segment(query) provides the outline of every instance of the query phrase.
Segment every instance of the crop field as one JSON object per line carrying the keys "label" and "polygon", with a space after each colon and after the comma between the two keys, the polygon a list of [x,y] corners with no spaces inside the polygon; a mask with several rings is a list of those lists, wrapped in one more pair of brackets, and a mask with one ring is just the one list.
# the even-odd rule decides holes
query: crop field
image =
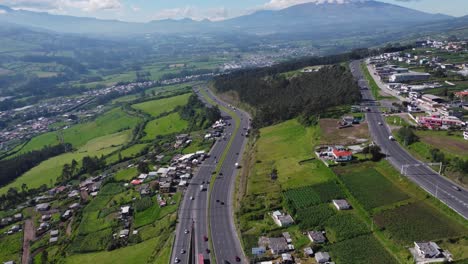
{"label": "crop field", "polygon": [[347,166],[342,168],[338,167],[335,170],[343,181],[352,194],[361,204],[367,210],[401,201],[409,198],[409,196],[402,191],[388,180],[381,174],[373,168],[367,167],[362,167],[359,165],[354,165],[352,166]]}
{"label": "crop field", "polygon": [[83,157],[88,156],[99,156],[108,154],[116,151],[119,147],[121,145],[128,141],[130,137],[130,131],[122,131],[122,132],[92,139],[85,145],[78,149],[77,151],[63,154],[49,159],[41,163],[24,174],[11,183],[1,188],[0,193],[5,193],[11,187],[15,187],[19,189],[23,183],[26,183],[29,188],[36,188],[44,184],[49,185],[53,184],[60,175],[64,164],[69,163],[74,159],[80,163]]}
{"label": "crop field", "polygon": [[[63,134],[64,142],[72,144],[74,148],[79,148],[85,145],[89,140],[118,132],[124,130],[133,128],[139,121],[140,119],[129,115],[120,109],[115,108],[100,116],[93,121],[75,125],[65,130],[62,130]],[[54,145],[59,144],[59,138],[57,132],[49,132],[32,138],[16,155],[30,151],[40,149],[48,145]]]}
{"label": "crop field", "polygon": [[158,117],[160,115],[165,112],[170,112],[178,106],[182,106],[186,104],[191,93],[187,93],[185,94],[176,96],[157,100],[149,101],[133,105],[132,106],[133,108],[141,110],[149,114],[154,117]]}
{"label": "crop field", "polygon": [[18,263],[20,259],[20,255],[22,250],[22,246],[23,232],[17,232],[16,234],[10,235],[2,234],[0,237],[0,260],[2,263],[8,261],[12,260],[16,263]]}
{"label": "crop field", "polygon": [[359,218],[352,212],[340,212],[335,215],[331,217],[326,221],[325,226],[325,231],[326,229],[328,239],[332,242],[337,242],[353,238],[370,232],[369,227]]}
{"label": "crop field", "polygon": [[398,263],[380,244],[377,240],[373,235],[365,235],[354,238],[327,246],[327,250],[329,250],[330,255],[333,261],[337,263],[346,264],[365,264],[370,263],[389,264]]}
{"label": "crop field", "polygon": [[418,202],[403,206],[402,206],[392,210],[388,210],[378,214],[373,218],[378,227],[385,230],[384,232],[393,240],[404,245],[409,245],[415,241],[436,240],[467,235],[467,230],[461,225],[447,217],[428,205],[422,202]]}
{"label": "crop field", "polygon": [[333,199],[343,198],[344,194],[342,193],[340,188],[333,182],[327,182],[311,186],[299,188],[291,189],[284,192],[285,198],[289,201],[291,201],[292,205],[297,209],[309,207],[315,205],[322,203],[329,202]]}
{"label": "crop field", "polygon": [[296,216],[296,220],[298,221],[299,228],[304,231],[315,229],[323,229],[325,223],[328,219],[336,214],[336,209],[332,208],[332,204],[321,204],[316,206],[308,208],[302,209],[297,210]]}
{"label": "crop field", "polygon": [[94,232],[84,235],[77,235],[73,240],[71,247],[70,247],[73,252],[78,252],[82,253],[98,251],[105,250],[108,244],[112,238],[112,229],[110,228],[105,229]]}
{"label": "crop field", "polygon": [[181,132],[186,129],[188,125],[187,121],[181,119],[178,113],[172,113],[172,114],[165,116],[149,122],[146,126],[144,130],[146,136],[141,140],[151,140],[160,135],[166,135]]}

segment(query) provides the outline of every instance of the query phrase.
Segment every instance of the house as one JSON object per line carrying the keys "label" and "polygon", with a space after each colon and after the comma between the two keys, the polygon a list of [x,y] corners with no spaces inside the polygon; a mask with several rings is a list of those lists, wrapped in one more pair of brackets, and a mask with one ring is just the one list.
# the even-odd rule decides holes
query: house
{"label": "house", "polygon": [[161,183],[160,186],[160,192],[163,193],[169,193],[171,188],[171,183],[169,182],[163,182],[165,183]]}
{"label": "house", "polygon": [[282,237],[277,237],[279,238],[269,238],[268,241],[268,245],[270,250],[272,254],[277,255],[288,252],[290,249],[286,241],[287,240]]}
{"label": "house", "polygon": [[456,117],[452,116],[446,116],[446,117],[438,115],[434,115],[430,116],[418,116],[417,118],[417,122],[421,125],[426,127],[430,129],[436,129],[440,128],[445,129],[452,127],[460,127],[464,125],[465,124],[461,120]]}
{"label": "house", "polygon": [[40,203],[42,204],[37,204],[35,208],[36,208],[36,211],[46,211],[50,209],[50,204],[48,203]]}
{"label": "house", "polygon": [[40,224],[38,229],[36,230],[39,231],[43,231],[49,229],[50,225],[47,223],[44,222]]}
{"label": "house", "polygon": [[20,221],[23,219],[23,215],[20,213],[16,214],[13,216],[13,219],[15,222]]}
{"label": "house", "polygon": [[141,173],[143,174],[140,174],[137,178],[142,181],[144,181],[148,176],[148,174],[147,174]]}
{"label": "house", "polygon": [[129,206],[124,206],[122,207],[121,208],[121,215],[123,216],[127,216],[131,213],[130,212],[131,207]]}
{"label": "house", "polygon": [[328,253],[329,252],[317,252],[315,255],[316,262],[319,263],[326,263],[330,261],[330,257]]}
{"label": "house", "polygon": [[58,242],[58,237],[52,237],[49,239],[49,243],[54,243]]}
{"label": "house", "polygon": [[352,152],[347,150],[335,148],[333,148],[332,153],[332,155],[335,161],[340,162],[352,161],[353,154]]}
{"label": "house", "polygon": [[304,254],[310,257],[313,256],[314,253],[311,247],[307,247],[305,248],[304,249]]}
{"label": "house", "polygon": [[426,102],[432,105],[433,104],[440,104],[444,102],[444,100],[440,97],[430,94],[425,94],[421,96],[421,99]]}
{"label": "house", "polygon": [[293,218],[288,214],[283,214],[279,211],[276,211],[272,213],[272,217],[274,221],[278,226],[283,227],[292,225],[294,222]]}
{"label": "house", "polygon": [[347,210],[351,208],[350,204],[345,200],[343,199],[339,199],[337,200],[332,200],[333,205],[339,210]]}
{"label": "house", "polygon": [[285,253],[284,252],[281,256],[282,260],[282,263],[286,264],[289,263],[293,263],[293,259],[291,254]]}
{"label": "house", "polygon": [[45,214],[47,215],[43,215],[42,214],[41,219],[42,222],[49,221],[51,219],[51,215],[49,214]]}
{"label": "house", "polygon": [[80,192],[77,190],[73,190],[68,194],[68,198],[78,198],[80,196]]}
{"label": "house", "polygon": [[15,262],[11,260],[9,261],[3,262],[3,264],[15,264]]}
{"label": "house", "polygon": [[50,236],[53,237],[57,237],[59,234],[59,230],[51,230],[50,232]]}
{"label": "house", "polygon": [[440,247],[435,243],[433,242],[414,242],[416,251],[419,256],[423,258],[437,258],[441,256],[442,256],[442,251]]}
{"label": "house", "polygon": [[156,172],[157,176],[162,177],[166,177],[169,170],[168,168],[159,168]]}
{"label": "house", "polygon": [[254,247],[256,248],[252,248],[252,255],[256,256],[260,256],[266,253],[266,248],[264,247]]}
{"label": "house", "polygon": [[80,207],[80,204],[78,203],[73,203],[73,204],[69,206],[70,211],[71,210],[74,210]]}
{"label": "house", "polygon": [[283,236],[286,240],[288,244],[291,244],[292,243],[292,239],[289,233],[290,232],[283,232],[282,234]]}
{"label": "house", "polygon": [[324,232],[318,231],[309,231],[308,234],[308,236],[311,241],[311,242],[318,243],[322,243],[326,242],[326,239],[323,233]]}
{"label": "house", "polygon": [[72,212],[71,210],[67,210],[64,212],[65,213],[61,215],[61,219],[64,221],[68,219],[72,216]]}
{"label": "house", "polygon": [[129,231],[128,229],[124,229],[119,232],[119,236],[120,238],[124,238],[128,236],[129,235]]}

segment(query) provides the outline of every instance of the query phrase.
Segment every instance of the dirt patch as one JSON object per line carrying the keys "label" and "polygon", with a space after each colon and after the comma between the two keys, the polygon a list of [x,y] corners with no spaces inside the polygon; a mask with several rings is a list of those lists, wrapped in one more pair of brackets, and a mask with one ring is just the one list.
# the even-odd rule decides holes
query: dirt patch
{"label": "dirt patch", "polygon": [[24,223],[24,227],[23,230],[24,234],[23,241],[23,247],[22,264],[27,264],[29,263],[30,255],[30,241],[34,240],[35,238],[35,232],[33,223],[31,219],[27,219]]}
{"label": "dirt patch", "polygon": [[369,132],[368,127],[366,122],[359,124],[354,125],[346,128],[338,129],[338,119],[322,119],[318,122],[322,131],[321,142],[323,144],[335,144],[346,145],[359,144],[364,142],[369,139]]}

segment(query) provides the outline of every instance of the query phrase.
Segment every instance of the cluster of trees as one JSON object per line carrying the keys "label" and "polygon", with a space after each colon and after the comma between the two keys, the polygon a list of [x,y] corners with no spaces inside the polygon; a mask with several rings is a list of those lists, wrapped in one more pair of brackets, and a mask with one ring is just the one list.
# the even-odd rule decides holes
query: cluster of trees
{"label": "cluster of trees", "polygon": [[0,160],[0,185],[5,185],[14,180],[32,168],[36,166],[43,161],[66,152],[72,149],[71,145],[67,143],[54,146],[47,146],[41,149],[25,153],[9,159]]}
{"label": "cluster of trees", "polygon": [[207,107],[203,102],[199,100],[198,96],[196,94],[192,94],[189,98],[187,103],[184,107],[180,107],[178,111],[182,119],[183,119],[189,122],[189,126],[190,130],[199,129],[204,129],[208,127],[212,124],[217,120],[221,119],[221,112],[217,106],[211,107]]}
{"label": "cluster of trees", "polygon": [[[343,66],[335,65],[321,68],[318,72],[298,74],[290,79],[280,73],[305,66],[301,61],[296,64],[288,63],[264,69],[247,71],[241,71],[228,75],[221,76],[215,79],[214,85],[219,92],[236,91],[241,100],[256,109],[253,123],[255,127],[262,127],[293,118],[302,115],[301,121],[305,124],[313,123],[317,115],[324,112],[331,107],[346,104],[353,104],[361,99],[359,88],[350,71]],[[328,64],[343,60],[348,57],[340,55],[318,58],[309,61],[309,65]]]}
{"label": "cluster of trees", "polygon": [[414,132],[412,128],[408,127],[403,127],[398,130],[397,135],[403,142],[404,145],[408,146],[418,141],[419,140],[417,136]]}
{"label": "cluster of trees", "polygon": [[364,148],[362,152],[367,156],[367,154],[369,154],[371,155],[370,159],[375,162],[379,161],[386,156],[381,152],[381,148],[379,146],[375,145],[369,145]]}
{"label": "cluster of trees", "polygon": [[62,168],[62,172],[60,176],[57,180],[59,182],[65,182],[75,178],[80,175],[85,173],[89,174],[93,174],[97,171],[104,169],[106,165],[106,162],[104,156],[98,157],[94,156],[94,157],[87,156],[82,158],[81,164],[81,168],[77,161],[73,159],[71,164],[65,164]]}

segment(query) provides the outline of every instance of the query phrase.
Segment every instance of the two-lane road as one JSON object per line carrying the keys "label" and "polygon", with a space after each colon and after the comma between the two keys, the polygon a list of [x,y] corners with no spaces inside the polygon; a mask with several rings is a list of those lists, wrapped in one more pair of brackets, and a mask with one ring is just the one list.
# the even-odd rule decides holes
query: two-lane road
{"label": "two-lane road", "polygon": [[375,143],[381,147],[382,151],[386,154],[389,161],[396,169],[400,171],[404,165],[412,165],[404,169],[405,175],[419,186],[461,215],[468,220],[468,193],[465,189],[439,174],[423,163],[412,156],[397,142],[389,139],[392,134],[383,117],[373,97],[360,67],[361,61],[353,61],[350,65],[351,72],[357,80],[361,88],[363,102],[368,106],[370,111],[366,113],[366,118],[368,122],[371,135]]}

